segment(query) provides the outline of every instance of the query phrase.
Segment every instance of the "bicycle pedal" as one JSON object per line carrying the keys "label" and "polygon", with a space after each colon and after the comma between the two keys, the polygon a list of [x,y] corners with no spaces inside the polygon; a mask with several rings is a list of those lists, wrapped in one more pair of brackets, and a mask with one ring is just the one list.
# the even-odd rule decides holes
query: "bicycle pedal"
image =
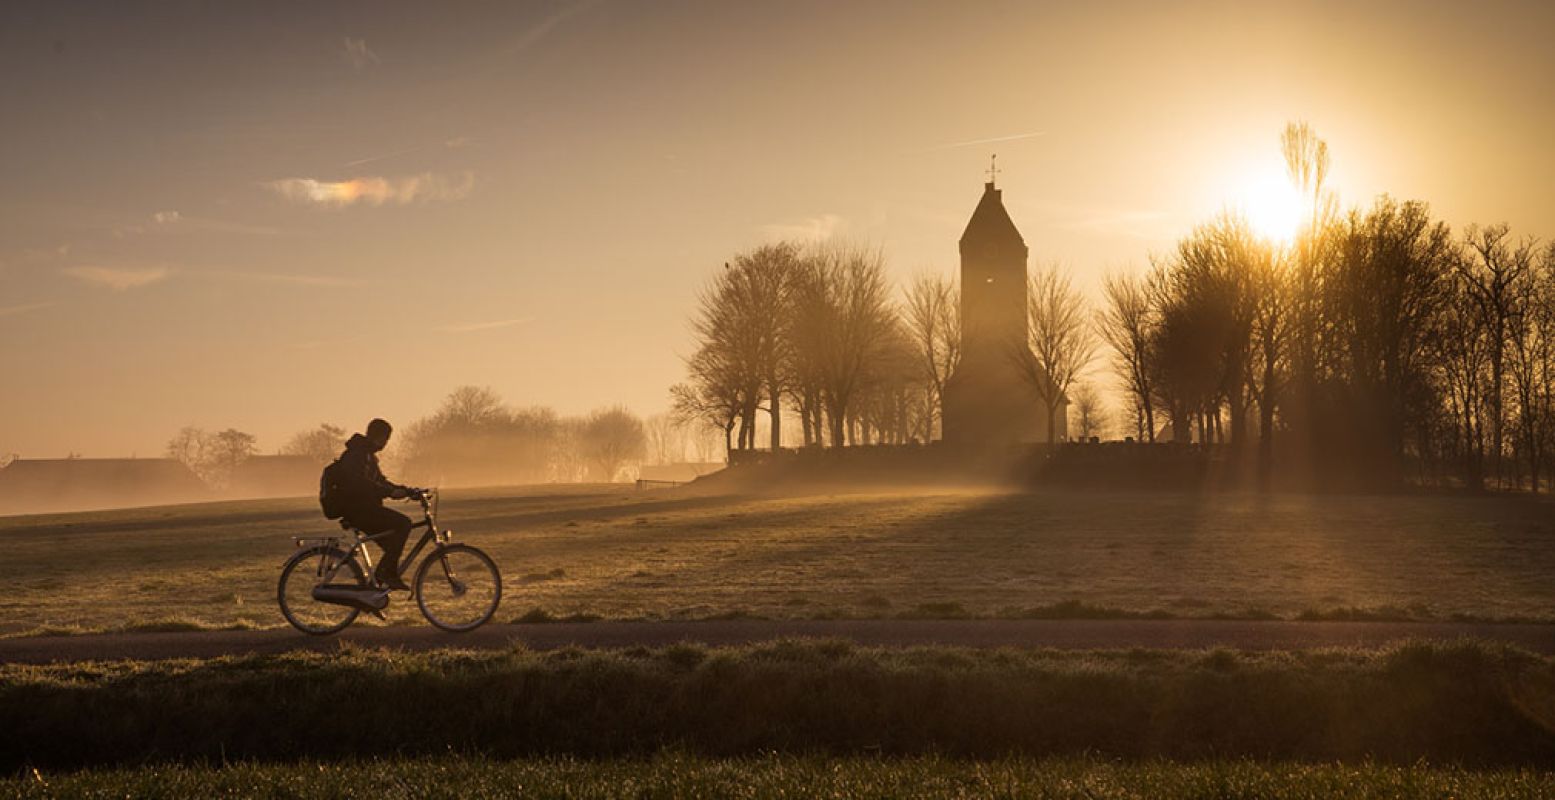
{"label": "bicycle pedal", "polygon": [[375,616],[382,621],[387,622],[387,618],[382,610],[373,610],[371,613]]}

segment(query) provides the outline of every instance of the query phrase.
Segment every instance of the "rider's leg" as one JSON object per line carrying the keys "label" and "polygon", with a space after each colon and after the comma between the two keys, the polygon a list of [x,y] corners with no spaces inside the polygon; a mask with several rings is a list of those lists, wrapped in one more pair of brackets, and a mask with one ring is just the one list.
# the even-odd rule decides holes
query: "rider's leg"
{"label": "rider's leg", "polygon": [[380,583],[397,588],[404,586],[398,577],[399,560],[412,526],[411,519],[392,509],[377,507],[360,514],[354,521],[359,529],[370,535],[389,532],[383,536],[374,540],[383,550],[382,558],[374,571],[374,576]]}

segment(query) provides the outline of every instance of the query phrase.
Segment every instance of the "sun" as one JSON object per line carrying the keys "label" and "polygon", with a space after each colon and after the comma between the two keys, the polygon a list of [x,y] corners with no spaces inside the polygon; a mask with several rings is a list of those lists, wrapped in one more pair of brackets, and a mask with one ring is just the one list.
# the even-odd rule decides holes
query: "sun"
{"label": "sun", "polygon": [[1300,194],[1287,178],[1282,169],[1266,168],[1249,174],[1235,201],[1235,206],[1244,216],[1256,235],[1280,244],[1287,244],[1294,240],[1299,232],[1304,216],[1304,204]]}

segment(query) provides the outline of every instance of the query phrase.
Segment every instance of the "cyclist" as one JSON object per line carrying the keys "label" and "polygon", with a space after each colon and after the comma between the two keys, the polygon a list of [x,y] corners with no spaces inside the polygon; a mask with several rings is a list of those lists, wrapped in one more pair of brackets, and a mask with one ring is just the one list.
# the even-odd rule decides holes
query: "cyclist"
{"label": "cyclist", "polygon": [[344,452],[336,462],[335,473],[341,516],[347,523],[369,535],[391,532],[376,541],[383,550],[383,556],[373,575],[378,583],[388,589],[405,591],[409,588],[398,576],[398,563],[413,523],[406,515],[382,506],[384,498],[402,499],[413,496],[416,490],[390,481],[382,474],[377,455],[387,444],[392,433],[392,425],[380,418],[375,418],[368,424],[365,434],[354,434],[346,443]]}

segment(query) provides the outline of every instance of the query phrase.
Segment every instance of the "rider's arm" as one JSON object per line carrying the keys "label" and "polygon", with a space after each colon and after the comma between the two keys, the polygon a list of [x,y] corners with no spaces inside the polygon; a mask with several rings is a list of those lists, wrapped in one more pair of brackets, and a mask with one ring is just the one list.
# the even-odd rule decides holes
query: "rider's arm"
{"label": "rider's arm", "polygon": [[387,479],[382,472],[375,457],[367,463],[367,478],[378,490],[381,497],[399,499],[411,496],[415,492],[412,487],[396,483]]}

